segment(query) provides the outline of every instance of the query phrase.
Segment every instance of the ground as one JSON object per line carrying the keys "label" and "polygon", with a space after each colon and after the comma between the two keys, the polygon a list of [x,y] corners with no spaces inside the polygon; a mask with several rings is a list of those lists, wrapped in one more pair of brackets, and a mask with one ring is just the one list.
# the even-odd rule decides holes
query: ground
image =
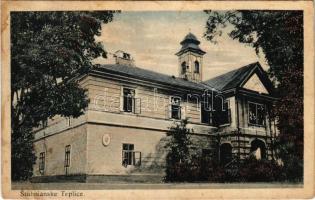
{"label": "ground", "polygon": [[213,189],[244,188],[302,188],[304,184],[282,183],[231,183],[227,184],[221,183],[178,183],[174,184],[174,183],[168,184],[170,183],[152,184],[138,184],[134,183],[130,184],[122,183],[113,184],[105,183],[79,183],[75,182],[59,183],[41,183],[19,182],[12,182],[12,189],[15,190],[74,190],[96,190],[119,189]]}

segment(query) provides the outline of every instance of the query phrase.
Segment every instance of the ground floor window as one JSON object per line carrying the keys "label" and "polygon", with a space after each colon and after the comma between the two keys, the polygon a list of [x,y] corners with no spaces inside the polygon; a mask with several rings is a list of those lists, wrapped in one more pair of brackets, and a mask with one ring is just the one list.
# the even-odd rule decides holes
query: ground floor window
{"label": "ground floor window", "polygon": [[39,156],[39,170],[40,174],[44,174],[45,166],[45,152],[41,152]]}
{"label": "ground floor window", "polygon": [[135,151],[134,148],[134,144],[123,144],[122,149],[122,165],[126,167],[129,165],[141,165],[141,152],[139,151]]}
{"label": "ground floor window", "polygon": [[71,153],[70,155],[71,151],[71,145],[67,145],[65,148],[65,162],[64,160],[65,173],[67,174],[69,173],[70,163],[70,159]]}

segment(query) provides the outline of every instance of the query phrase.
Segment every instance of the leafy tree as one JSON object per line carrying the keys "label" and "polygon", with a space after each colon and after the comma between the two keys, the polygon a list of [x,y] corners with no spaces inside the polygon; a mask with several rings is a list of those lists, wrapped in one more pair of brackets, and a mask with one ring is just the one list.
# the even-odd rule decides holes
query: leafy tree
{"label": "leafy tree", "polygon": [[279,151],[279,155],[283,161],[285,166],[288,170],[288,174],[294,172],[302,177],[303,171],[303,76],[303,11],[258,11],[252,10],[250,11],[240,10],[238,11],[224,11],[220,12],[214,11],[206,11],[209,17],[206,23],[206,28],[205,37],[212,42],[216,42],[216,38],[222,35],[224,29],[229,31],[228,33],[230,37],[255,48],[256,53],[264,54],[267,62],[270,67],[269,71],[270,77],[274,79],[277,86],[277,94],[279,98],[274,109],[274,117],[276,117],[280,134],[276,145]]}
{"label": "leafy tree", "polygon": [[11,12],[11,19],[11,122],[12,180],[22,180],[26,179],[32,175],[32,168],[35,158],[33,154],[32,140],[33,142],[32,128],[39,126],[41,122],[56,115],[67,117],[77,117],[81,115],[88,104],[87,97],[84,90],[80,87],[74,77],[82,73],[87,72],[92,65],[92,60],[99,56],[106,57],[106,52],[101,44],[95,41],[95,36],[101,35],[101,24],[111,22],[115,11],[99,11],[95,12]]}
{"label": "leafy tree", "polygon": [[174,124],[174,126],[170,127],[167,133],[169,140],[166,145],[169,150],[166,160],[166,178],[165,176],[166,181],[182,181],[186,179],[184,176],[188,170],[189,162],[191,157],[189,152],[189,148],[191,144],[190,135],[192,131],[186,127],[189,120],[185,119],[179,122]]}

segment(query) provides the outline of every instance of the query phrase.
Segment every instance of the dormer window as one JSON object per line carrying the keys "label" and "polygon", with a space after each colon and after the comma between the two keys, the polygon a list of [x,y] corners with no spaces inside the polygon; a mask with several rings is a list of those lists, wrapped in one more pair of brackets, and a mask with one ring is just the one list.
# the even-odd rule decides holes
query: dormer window
{"label": "dormer window", "polygon": [[197,61],[195,61],[195,73],[199,73],[199,62]]}
{"label": "dormer window", "polygon": [[128,59],[129,61],[130,57],[130,54],[126,53],[123,53],[123,57],[124,59]]}

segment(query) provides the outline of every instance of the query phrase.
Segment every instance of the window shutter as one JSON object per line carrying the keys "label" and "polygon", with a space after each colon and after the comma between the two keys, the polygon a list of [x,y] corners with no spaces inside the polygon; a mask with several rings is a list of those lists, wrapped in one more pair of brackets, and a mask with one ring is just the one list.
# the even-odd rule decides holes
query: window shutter
{"label": "window shutter", "polygon": [[181,105],[180,110],[180,117],[181,119],[185,119],[186,117],[186,107],[183,103],[183,105]]}
{"label": "window shutter", "polygon": [[141,114],[141,99],[139,98],[135,98],[134,101],[134,113],[137,114]]}
{"label": "window shutter", "polygon": [[231,114],[231,110],[232,109],[228,108],[228,122],[231,123],[232,123]]}
{"label": "window shutter", "polygon": [[136,162],[135,153],[136,152],[132,151],[132,165],[136,165]]}
{"label": "window shutter", "polygon": [[165,113],[166,119],[171,119],[171,97],[169,97],[169,99],[168,103],[165,107]]}
{"label": "window shutter", "polygon": [[120,111],[123,111],[123,106],[124,102],[122,101],[124,101],[123,96],[123,87],[121,87],[121,91],[120,100],[120,105],[119,103],[120,107]]}
{"label": "window shutter", "polygon": [[135,152],[135,164],[136,166],[140,166],[141,164],[141,153],[142,152],[139,151]]}

